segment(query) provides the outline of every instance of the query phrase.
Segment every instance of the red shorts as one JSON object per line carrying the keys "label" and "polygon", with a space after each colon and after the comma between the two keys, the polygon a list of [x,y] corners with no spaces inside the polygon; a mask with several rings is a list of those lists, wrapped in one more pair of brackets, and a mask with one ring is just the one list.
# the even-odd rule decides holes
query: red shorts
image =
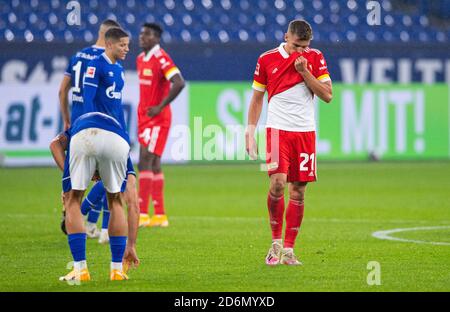
{"label": "red shorts", "polygon": [[146,147],[149,152],[161,157],[163,153],[168,137],[169,131],[169,127],[165,126],[154,125],[146,124],[140,124],[138,127],[138,138],[141,145]]}
{"label": "red shorts", "polygon": [[316,181],[316,138],[315,131],[307,132],[297,132],[266,128],[266,140],[267,144],[266,151],[266,160],[268,168],[268,172],[269,176],[276,173],[286,173],[288,182],[311,182]]}

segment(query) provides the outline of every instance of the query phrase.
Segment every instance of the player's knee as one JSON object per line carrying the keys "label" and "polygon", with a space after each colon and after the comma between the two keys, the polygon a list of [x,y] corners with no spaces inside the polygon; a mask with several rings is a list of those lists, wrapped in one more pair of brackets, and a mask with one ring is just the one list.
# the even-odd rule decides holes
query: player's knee
{"label": "player's knee", "polygon": [[161,166],[160,164],[158,165],[153,165],[152,167],[152,171],[154,174],[158,174],[162,172]]}
{"label": "player's knee", "polygon": [[150,161],[144,158],[145,159],[140,159],[139,164],[138,162],[138,167],[139,171],[150,170],[151,170],[151,165]]}
{"label": "player's knee", "polygon": [[139,159],[138,168],[140,171],[145,170],[152,170],[152,166],[153,160],[152,154],[151,154],[147,152],[141,152],[140,155]]}
{"label": "player's knee", "polygon": [[79,203],[81,207],[81,202],[83,197],[84,191],[72,190],[69,193],[64,195],[65,198],[67,198],[67,203],[69,204],[66,206],[70,209],[75,203]]}
{"label": "player's knee", "polygon": [[158,156],[154,154],[153,153],[152,164],[152,170],[154,174],[158,174],[161,173],[161,158]]}
{"label": "player's knee", "polygon": [[118,203],[120,207],[121,205],[121,197],[120,193],[107,193],[108,205],[109,210],[111,210],[118,206],[117,205]]}
{"label": "player's knee", "polygon": [[271,183],[270,190],[273,195],[278,197],[283,195],[286,183],[284,180],[280,179],[274,179]]}
{"label": "player's knee", "polygon": [[291,190],[290,191],[290,199],[293,200],[297,201],[301,204],[304,204],[305,194],[305,190],[299,189],[295,189],[295,188]]}

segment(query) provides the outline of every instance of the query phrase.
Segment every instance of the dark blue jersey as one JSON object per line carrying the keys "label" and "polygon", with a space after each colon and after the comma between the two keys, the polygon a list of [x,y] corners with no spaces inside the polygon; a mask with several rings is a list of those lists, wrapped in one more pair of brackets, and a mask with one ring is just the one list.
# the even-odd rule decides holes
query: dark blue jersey
{"label": "dark blue jersey", "polygon": [[124,115],[122,103],[122,91],[124,84],[124,74],[122,65],[117,62],[113,64],[105,53],[103,53],[97,58],[91,61],[88,65],[84,78],[84,83],[83,96],[85,108],[85,112],[100,112],[109,115],[119,122],[123,129],[126,129],[126,125]]}
{"label": "dark blue jersey", "polygon": [[91,46],[83,49],[71,57],[69,64],[66,70],[65,75],[69,75],[71,79],[72,95],[72,101],[71,124],[80,116],[84,113],[83,100],[83,82],[84,74],[86,70],[88,63],[104,52],[104,48],[96,46]]}

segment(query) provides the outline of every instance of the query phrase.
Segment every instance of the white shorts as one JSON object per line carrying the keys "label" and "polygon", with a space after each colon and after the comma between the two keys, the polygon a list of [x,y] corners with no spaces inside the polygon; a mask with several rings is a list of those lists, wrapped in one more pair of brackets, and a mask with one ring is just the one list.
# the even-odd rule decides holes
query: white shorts
{"label": "white shorts", "polygon": [[117,193],[121,191],[122,185],[126,178],[127,164],[130,148],[129,144],[120,136],[113,132],[97,128],[90,128],[80,131],[71,138],[70,145],[69,166],[72,189],[77,190],[86,190],[96,170],[98,170],[106,190],[110,193]]}

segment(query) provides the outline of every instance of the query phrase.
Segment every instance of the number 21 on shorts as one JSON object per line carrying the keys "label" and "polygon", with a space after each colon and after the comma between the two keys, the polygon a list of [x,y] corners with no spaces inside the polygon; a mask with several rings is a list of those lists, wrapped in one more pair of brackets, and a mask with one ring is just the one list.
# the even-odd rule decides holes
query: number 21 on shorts
{"label": "number 21 on shorts", "polygon": [[309,171],[314,172],[315,168],[315,153],[309,154],[305,153],[301,153],[300,155],[301,161],[300,166],[300,170],[301,172],[305,171]]}

